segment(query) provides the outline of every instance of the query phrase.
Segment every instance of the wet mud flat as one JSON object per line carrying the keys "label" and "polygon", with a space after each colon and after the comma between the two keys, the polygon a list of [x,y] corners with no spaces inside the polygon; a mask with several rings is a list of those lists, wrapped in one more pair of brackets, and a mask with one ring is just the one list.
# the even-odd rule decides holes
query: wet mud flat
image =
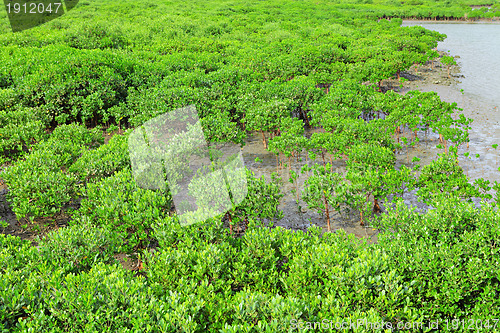
{"label": "wet mud flat", "polygon": [[[456,102],[466,117],[473,118],[469,147],[459,146],[460,164],[472,181],[478,178],[484,178],[491,181],[500,180],[500,174],[497,170],[500,165],[500,147],[498,153],[491,145],[500,142],[500,119],[497,113],[498,109],[474,97],[460,92],[456,87],[456,83],[463,77],[458,66],[452,66],[449,78],[446,68],[437,61],[424,65],[414,66],[400,75],[408,81],[401,84],[396,78],[384,81],[382,87],[384,91],[391,89],[403,94],[411,90],[436,91],[442,99],[448,102]],[[268,182],[274,172],[278,172],[284,196],[281,200],[279,208],[283,211],[284,218],[272,222],[274,226],[303,231],[314,225],[322,228],[325,233],[327,231],[326,220],[322,214],[307,208],[307,204],[301,199],[301,193],[308,175],[299,172],[304,164],[322,163],[321,159],[310,161],[305,154],[301,154],[300,159],[292,158],[291,168],[277,168],[276,155],[264,149],[261,136],[256,133],[249,133],[242,152],[247,167],[254,172],[256,177],[264,176]],[[438,143],[438,133],[418,131],[419,143],[412,148],[397,152],[396,168],[402,165],[413,167],[412,158],[418,157],[422,166],[429,164],[443,150],[435,147]],[[36,235],[43,235],[45,230],[39,231],[22,228],[22,221],[18,221],[7,200],[8,190],[1,180],[0,173],[0,219],[8,224],[1,232],[33,241]],[[359,214],[345,209],[341,215],[331,214],[331,232],[340,229],[371,242],[376,242],[378,231],[369,226],[361,226]],[[403,195],[406,205],[416,207],[418,211],[424,212],[431,207],[419,202],[414,191]],[[37,221],[38,225],[47,225],[46,231],[67,225],[69,216],[60,216],[50,221]],[[345,172],[345,162],[341,160],[333,160],[334,171]],[[289,183],[290,169],[298,173],[297,183]],[[410,137],[414,133],[403,129],[401,136]],[[466,152],[470,152],[472,157],[479,153],[480,157],[466,158],[462,155]],[[306,136],[310,136],[316,129],[306,129]],[[387,204],[382,201],[380,205],[383,213]],[[291,191],[295,189],[300,193],[298,203],[296,194]],[[241,234],[245,230],[235,229],[235,234]]]}
{"label": "wet mud flat", "polygon": [[[395,88],[394,81],[388,83],[392,88],[397,89],[403,94],[411,90],[418,90],[422,92],[436,92],[442,100],[451,103],[455,102],[465,117],[473,119],[469,133],[469,145],[463,144],[458,147],[459,162],[471,181],[479,178],[483,178],[491,182],[500,180],[500,173],[498,169],[500,165],[500,147],[496,149],[491,146],[495,144],[500,144],[500,120],[499,105],[494,105],[478,96],[461,91],[456,85],[466,78],[461,74],[459,66],[452,66],[450,70],[451,80],[448,76],[446,67],[435,62],[432,69],[427,65],[423,67],[419,65],[417,70],[419,74],[415,75],[413,68],[403,74],[410,79],[402,87]],[[414,148],[410,148],[408,152],[410,161],[413,157],[421,158],[420,165],[428,165],[439,153],[443,153],[443,149],[436,148],[438,141],[438,135],[432,132],[427,134],[422,138],[419,134],[420,142]],[[470,153],[469,159],[463,155],[468,152]]]}
{"label": "wet mud flat", "polygon": [[[278,167],[275,154],[266,150],[263,145],[262,138],[258,133],[248,135],[246,144],[243,148],[243,155],[245,162],[245,166],[254,172],[255,176],[259,178],[263,176],[268,181],[272,178],[271,174],[276,173],[281,179],[280,183],[283,196],[280,201],[279,209],[283,211],[283,218],[278,220],[273,221],[273,227],[282,227],[288,229],[306,231],[309,227],[314,226],[321,227],[324,233],[328,230],[325,217],[321,214],[307,208],[307,204],[302,199],[302,190],[308,177],[307,173],[301,173],[301,167],[307,164],[311,166],[315,163],[322,164],[323,160],[319,158],[312,160],[307,157],[307,154],[303,153],[298,157],[292,157],[290,160],[290,167]],[[344,209],[340,215],[332,211],[330,215],[331,232],[340,229],[353,234],[360,238],[364,238],[371,242],[376,241],[377,231],[368,226],[361,226],[359,215],[355,212]],[[346,170],[346,163],[342,160],[332,160],[333,171],[344,173]],[[298,176],[295,183],[290,183],[290,170],[295,171]],[[316,129],[307,129],[305,135],[309,137]],[[327,163],[331,163],[327,154],[325,158]],[[299,200],[297,201],[297,188],[299,195]],[[257,157],[259,161],[255,161]],[[292,193],[294,189],[296,193]]]}
{"label": "wet mud flat", "polygon": [[[300,173],[303,165],[323,164],[322,158],[317,158],[313,160],[307,158],[306,153],[302,153],[298,159],[292,157],[290,167],[281,168],[277,167],[276,155],[264,149],[261,136],[256,133],[249,136],[243,151],[246,167],[253,171],[256,177],[263,177],[269,181],[276,172],[281,179],[280,185],[284,195],[281,199],[279,209],[283,211],[283,218],[273,221],[273,227],[282,227],[287,229],[307,231],[308,227],[315,226],[322,228],[322,232],[327,232],[327,225],[325,216],[317,211],[309,209],[301,194],[308,177],[308,173]],[[379,231],[372,227],[369,222],[365,220],[365,225],[361,226],[359,213],[345,207],[340,214],[330,211],[330,223],[332,232],[342,229],[348,234],[353,234],[359,238],[366,239],[368,243],[376,242]],[[413,168],[412,155],[432,153],[432,148],[438,144],[438,136],[428,132],[418,131],[420,142],[414,149],[396,152],[396,167],[399,168],[402,164]],[[419,202],[415,191],[403,194],[403,199],[408,206],[412,206],[423,212],[430,208],[426,204]],[[329,155],[325,153],[325,161],[332,164],[333,171],[343,174],[347,173],[345,160],[334,160],[330,162]],[[298,175],[296,183],[289,183],[290,170],[295,171]],[[381,212],[376,215],[383,214],[386,210],[387,201],[379,200]],[[305,133],[307,137],[319,129],[306,129]],[[300,191],[299,200],[297,201],[297,194],[292,191]],[[408,131],[408,138],[414,133]],[[432,156],[427,158],[430,163]]]}
{"label": "wet mud flat", "polygon": [[[455,102],[465,117],[474,119],[469,132],[469,148],[465,143],[458,147],[459,162],[472,184],[475,179],[483,178],[491,182],[500,180],[500,147],[497,151],[491,147],[494,143],[500,144],[500,116],[496,107],[483,101],[476,96],[472,96],[458,90],[456,86],[460,79],[464,78],[458,66],[452,66],[448,77],[448,69],[436,60],[423,65],[414,66],[400,75],[408,81],[402,83],[395,78],[383,82],[382,91],[393,90],[403,94],[415,89],[424,92],[436,92],[442,100],[450,103]],[[282,220],[274,221],[274,225],[294,230],[305,230],[313,225],[320,226],[325,233],[327,229],[325,216],[307,208],[307,204],[300,199],[297,205],[296,196],[292,192],[297,186],[288,182],[290,172],[286,169],[277,169],[276,155],[264,149],[260,134],[248,135],[247,143],[243,150],[246,166],[254,172],[257,177],[264,176],[267,180],[271,179],[271,174],[278,171],[282,181],[282,190],[285,196],[281,199],[280,208],[284,214]],[[396,169],[404,165],[410,168],[416,165],[412,161],[414,157],[420,158],[419,163],[423,168],[445,151],[436,147],[439,143],[439,135],[430,131],[417,131],[419,141],[414,147],[406,148],[396,153]],[[331,216],[331,231],[342,229],[370,242],[376,242],[378,231],[369,226],[361,226],[358,213],[347,211],[341,216],[335,215]],[[302,153],[302,163],[293,158],[290,168],[298,173],[298,189],[302,191],[307,175],[301,174],[300,169],[306,163],[323,163],[321,159],[306,162],[307,158]],[[415,190],[403,195],[404,203],[422,213],[433,208],[419,201]],[[345,172],[345,164],[342,160],[333,161],[334,171]],[[414,133],[404,128],[401,137],[410,138]],[[380,201],[380,206],[383,214],[390,202]],[[306,136],[310,135],[315,129],[306,129]],[[467,159],[463,154],[467,152],[471,153]],[[255,157],[262,161],[255,163]],[[480,200],[474,200],[478,206]]]}

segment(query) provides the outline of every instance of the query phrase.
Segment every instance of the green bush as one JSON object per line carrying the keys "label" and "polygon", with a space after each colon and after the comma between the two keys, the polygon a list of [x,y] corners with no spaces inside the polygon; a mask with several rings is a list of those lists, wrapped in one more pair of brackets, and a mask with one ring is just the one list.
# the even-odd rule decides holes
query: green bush
{"label": "green bush", "polygon": [[125,169],[97,183],[89,184],[79,210],[75,214],[80,217],[86,217],[93,223],[113,232],[121,239],[122,243],[118,250],[123,251],[128,251],[136,247],[145,246],[149,244],[152,223],[168,215],[172,207],[172,199],[169,191],[157,191],[142,189],[137,186],[130,170]]}
{"label": "green bush", "polygon": [[64,45],[51,45],[40,48],[27,48],[15,47],[0,50],[0,57],[6,68],[6,75],[12,78],[12,83],[8,88],[14,90],[13,97],[22,106],[40,108],[45,112],[51,124],[64,124],[75,121],[94,125],[108,122],[112,116],[107,110],[126,100],[128,86],[138,84],[151,76],[142,72],[143,66],[139,65],[136,60],[115,54],[108,50],[79,50]]}
{"label": "green bush", "polygon": [[130,43],[118,27],[111,27],[107,24],[98,22],[96,23],[82,25],[84,26],[73,27],[72,31],[66,33],[65,40],[69,46],[79,49],[120,49],[129,45]]}
{"label": "green bush", "polygon": [[[357,319],[379,322],[383,321],[397,327],[398,323],[479,319],[493,321],[498,314],[498,250],[495,245],[500,241],[499,215],[495,207],[486,205],[481,210],[458,200],[438,202],[435,209],[423,214],[413,212],[401,203],[387,212],[380,225],[386,232],[379,235],[379,244],[368,245],[342,232],[321,234],[321,229],[313,228],[306,233],[276,228],[251,227],[242,237],[236,238],[222,231],[220,221],[213,220],[181,228],[171,216],[160,220],[154,226],[154,236],[160,240],[160,247],[153,253],[144,253],[145,277],[134,277],[117,266],[103,264],[113,231],[96,228],[88,228],[86,224],[72,228],[60,236],[53,235],[39,244],[43,257],[27,243],[13,237],[0,235],[0,261],[5,279],[0,279],[4,328],[26,329],[30,327],[38,331],[65,330],[84,330],[97,331],[123,329],[150,332],[164,331],[175,332],[182,328],[196,332],[275,331],[303,327],[309,322],[333,323]],[[375,331],[362,325],[355,332]],[[71,270],[86,267],[77,274]],[[98,261],[86,259],[98,255]]]}
{"label": "green bush", "polygon": [[256,178],[254,173],[250,170],[246,168],[247,184],[247,194],[244,200],[236,207],[235,214],[241,220],[248,218],[255,220],[259,220],[279,218],[283,218],[283,213],[279,208],[280,199],[284,196],[280,188],[279,179],[274,178],[269,182],[267,182],[263,175],[259,178]]}
{"label": "green bush", "polygon": [[37,274],[33,269],[33,264],[39,260],[37,249],[31,245],[29,241],[8,235],[0,234],[0,316],[0,328],[6,331],[17,324],[19,318],[27,316],[28,307],[32,306],[40,301],[40,293],[36,290],[37,284],[29,285],[33,281],[29,276]]}
{"label": "green bush", "polygon": [[90,182],[94,183],[112,175],[116,172],[126,168],[130,167],[130,161],[128,149],[128,135],[114,135],[109,141],[108,143],[97,148],[84,151],[81,157],[74,163],[71,166],[68,170],[70,173],[75,174],[77,179],[84,184]]}
{"label": "green bush", "polygon": [[[229,332],[239,326],[258,331],[261,327],[289,329],[293,320],[318,321],[325,319],[341,320],[354,314],[358,318],[396,319],[405,313],[405,299],[413,290],[404,285],[400,276],[394,274],[394,269],[388,266],[386,254],[380,250],[372,249],[341,233],[320,235],[318,229],[309,234],[280,229],[255,228],[247,232],[241,239],[211,242],[200,247],[192,240],[191,235],[201,232],[199,227],[188,231],[169,246],[162,247],[159,253],[148,257],[147,272],[149,281],[158,295],[171,291],[197,295],[207,301],[204,308],[206,331],[217,331],[224,328]],[[224,302],[225,306],[215,305]]]}
{"label": "green bush", "polygon": [[[12,209],[18,219],[29,217],[33,222],[34,218],[45,216],[51,216],[59,212],[64,205],[70,202],[75,193],[74,191],[75,179],[65,174],[61,171],[42,166],[36,166],[32,164],[25,163],[21,166],[14,166],[8,169],[3,176],[6,180],[9,187],[8,197],[12,204]],[[51,158],[53,154],[34,154],[32,160],[36,157],[42,159]]]}
{"label": "green bush", "polygon": [[[416,131],[411,144],[400,138],[408,147],[417,141],[418,128],[430,128],[455,145],[467,141],[468,120],[462,115],[454,120],[456,105],[442,102],[436,93],[381,93],[383,80],[406,69],[413,62],[421,63],[445,36],[419,27],[400,28],[400,17],[439,18],[462,17],[471,11],[458,1],[411,0],[403,4],[384,0],[364,1],[352,0],[324,2],[319,7],[313,2],[258,1],[204,4],[175,1],[142,2],[101,0],[81,3],[67,15],[28,32],[0,34],[0,155],[4,158],[14,153],[13,163],[1,175],[9,188],[8,197],[18,218],[50,216],[84,197],[69,226],[47,235],[36,248],[16,237],[0,235],[0,331],[58,332],[63,331],[102,332],[269,332],[313,329],[317,322],[367,321],[391,323],[489,319],[491,324],[499,315],[498,259],[499,228],[498,207],[484,203],[480,209],[463,202],[488,191],[488,183],[481,179],[471,186],[456,162],[456,154],[442,157],[423,168],[418,181],[412,168],[394,169],[394,152],[400,129]],[[247,169],[248,191],[246,199],[223,215],[234,223],[246,223],[245,234],[229,233],[222,215],[183,228],[173,212],[170,192],[139,189],[129,167],[126,136],[117,135],[103,146],[101,130],[87,130],[98,125],[138,126],[157,115],[195,103],[208,141],[243,142],[247,130],[259,131],[270,139],[270,149],[291,159],[306,151],[332,163],[316,167],[317,177],[308,182],[317,209],[326,198],[333,208],[351,204],[357,210],[368,208],[369,198],[380,199],[418,187],[421,199],[434,206],[428,213],[414,213],[400,202],[379,217],[379,243],[369,245],[342,231],[323,234],[318,227],[303,232],[272,228],[272,220],[283,216],[278,207],[282,194],[277,180],[256,179]],[[139,254],[142,265],[133,273],[111,264],[112,253],[156,246]],[[322,177],[333,171],[333,159],[347,159],[348,176]],[[322,128],[309,139],[303,135],[303,122],[290,114]],[[298,175],[290,169],[290,177],[299,194]],[[350,331],[364,332],[377,331],[363,326]],[[473,15],[490,16],[484,9]]]}
{"label": "green bush", "polygon": [[456,318],[490,320],[498,316],[500,305],[498,298],[500,292],[498,276],[499,276],[498,244],[500,240],[499,213],[495,207],[485,203],[481,209],[476,209],[473,203],[465,203],[456,198],[445,200],[439,200],[432,205],[436,208],[423,215],[408,208],[401,202],[381,218],[380,226],[388,231],[379,237],[380,247],[387,251],[389,263],[406,282],[413,284],[413,291],[408,297],[408,307],[418,309],[424,318],[432,320],[450,320]]}
{"label": "green bush", "polygon": [[37,217],[53,215],[73,199],[77,197],[76,184],[76,178],[72,175],[66,173],[67,170],[85,150],[103,142],[102,134],[98,128],[91,131],[82,126],[74,125],[64,125],[56,128],[49,138],[33,147],[34,151],[23,160],[19,160],[2,174],[9,189],[8,197],[12,204],[12,208],[18,219],[28,217],[32,220]]}
{"label": "green bush", "polygon": [[483,198],[489,196],[480,191],[479,188],[469,183],[462,167],[459,165],[456,153],[447,154],[439,154],[438,159],[431,161],[431,163],[423,167],[416,185],[418,188],[417,194],[422,201],[428,204],[440,197],[459,197],[472,202],[472,198],[477,197]]}
{"label": "green bush", "polygon": [[66,272],[78,273],[88,270],[100,262],[108,263],[112,262],[112,255],[115,254],[118,247],[122,240],[117,238],[115,234],[108,230],[101,227],[97,227],[92,225],[88,218],[84,217],[78,220],[73,221],[74,225],[52,231],[40,240],[38,246],[39,254],[49,261],[52,265],[65,269]]}
{"label": "green bush", "polygon": [[[0,108],[0,165],[2,157],[12,158],[16,154],[29,150],[35,144],[45,139],[46,135],[45,130],[48,124],[47,117],[39,108],[29,108],[18,105],[14,105],[15,101],[8,101],[7,104]],[[2,89],[2,92],[7,91]]]}

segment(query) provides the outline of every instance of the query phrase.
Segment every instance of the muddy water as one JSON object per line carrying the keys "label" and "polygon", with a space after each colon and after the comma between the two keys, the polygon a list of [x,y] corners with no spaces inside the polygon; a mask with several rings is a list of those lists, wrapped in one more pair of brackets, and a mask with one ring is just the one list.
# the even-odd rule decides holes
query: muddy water
{"label": "muddy water", "polygon": [[[471,180],[482,178],[492,181],[500,181],[500,146],[496,149],[491,148],[493,144],[500,144],[500,24],[482,23],[435,23],[412,21],[404,21],[403,26],[417,25],[446,34],[447,38],[437,46],[439,51],[450,51],[450,55],[457,56],[459,75],[454,75],[460,79],[450,86],[446,86],[427,83],[418,85],[417,89],[421,91],[436,91],[444,101],[457,102],[458,107],[462,108],[465,116],[474,119],[470,133],[470,139],[469,150],[462,146],[458,152],[462,154],[470,150],[472,158],[461,157],[461,165],[467,172]],[[428,149],[429,157],[421,152],[414,152],[414,154],[428,162],[437,149]],[[476,154],[480,155],[477,159]]]}
{"label": "muddy water", "polygon": [[458,90],[463,89],[467,93],[494,106],[500,106],[500,26],[499,22],[493,23],[437,23],[417,21],[404,21],[402,26],[407,26],[418,25],[430,30],[434,30],[447,35],[446,39],[438,44],[438,50],[449,51],[451,55],[458,56],[461,58],[456,59],[460,67],[461,73],[465,77],[457,86]]}

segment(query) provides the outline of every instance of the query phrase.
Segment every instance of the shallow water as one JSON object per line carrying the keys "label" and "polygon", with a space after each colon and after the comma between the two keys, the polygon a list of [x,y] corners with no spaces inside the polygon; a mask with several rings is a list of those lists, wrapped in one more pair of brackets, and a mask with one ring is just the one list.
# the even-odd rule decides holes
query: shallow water
{"label": "shallow water", "polygon": [[[471,156],[480,155],[478,158],[474,157],[470,159],[463,157],[461,163],[471,179],[483,178],[492,181],[500,181],[500,147],[496,149],[492,148],[492,144],[500,144],[500,115],[499,111],[500,101],[500,24],[494,23],[448,23],[413,21],[404,21],[403,26],[419,25],[448,35],[445,41],[439,43],[438,50],[449,51],[451,55],[461,57],[456,59],[459,66],[460,72],[463,76],[455,86],[444,86],[431,84],[419,86],[418,91],[436,91],[442,99],[448,102],[457,102],[458,107],[462,108],[465,116],[474,119],[470,133],[470,139],[469,150],[465,146],[458,150],[462,154],[470,150]],[[431,156],[427,156],[423,159],[427,159]]]}
{"label": "shallow water", "polygon": [[470,95],[494,106],[500,107],[500,24],[496,23],[449,23],[413,21],[404,21],[402,26],[411,26],[418,25],[430,30],[434,30],[447,35],[446,39],[438,44],[438,50],[443,51],[450,51],[450,54],[454,56],[458,55],[461,58],[456,59],[461,69],[461,73],[465,76],[457,86],[458,90],[462,89]]}

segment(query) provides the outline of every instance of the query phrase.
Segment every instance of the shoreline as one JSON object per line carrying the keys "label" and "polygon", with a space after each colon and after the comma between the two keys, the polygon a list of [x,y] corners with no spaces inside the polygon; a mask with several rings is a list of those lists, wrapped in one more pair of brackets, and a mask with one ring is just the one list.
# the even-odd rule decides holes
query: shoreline
{"label": "shoreline", "polygon": [[434,23],[457,24],[461,24],[465,23],[472,24],[500,24],[500,17],[495,17],[490,19],[483,18],[475,19],[468,19],[464,18],[456,19],[457,18],[451,19],[436,19],[426,18],[420,19],[406,18],[402,18],[404,24],[406,22],[420,23],[418,22],[427,23]]}
{"label": "shoreline", "polygon": [[[405,82],[399,82],[395,75],[390,79],[383,80],[382,88],[386,91],[389,90],[393,90],[396,92],[406,92],[410,90],[418,90],[419,86],[432,84],[437,85],[450,87],[451,86],[455,87],[460,82],[459,79],[464,77],[461,73],[459,64],[450,66],[450,78],[448,75],[447,67],[440,62],[440,60],[444,55],[448,55],[448,53],[443,51],[438,51],[439,57],[430,61],[428,61],[423,65],[413,65],[409,68],[407,70],[401,71],[400,76],[406,80]],[[457,54],[453,57],[456,59],[460,58]]]}
{"label": "shoreline", "polygon": [[[498,107],[484,99],[460,90],[458,85],[464,77],[461,73],[461,69],[459,64],[450,67],[450,78],[448,78],[447,67],[441,64],[439,60],[443,55],[449,55],[443,51],[439,51],[440,57],[433,60],[433,66],[430,61],[423,65],[418,65],[416,74],[414,65],[407,70],[401,73],[401,76],[409,80],[401,86],[396,78],[384,81],[384,85],[387,90],[391,89],[399,93],[404,94],[412,90],[417,90],[421,92],[428,92],[432,91],[438,94],[441,100],[451,103],[457,103],[458,110],[466,117],[473,119],[469,133],[470,142],[467,146],[463,145],[458,148],[459,162],[471,184],[477,179],[481,178],[490,182],[500,181],[498,170],[500,160],[496,149],[492,149],[492,145],[500,142],[500,121],[498,121]],[[426,165],[442,151],[435,148],[436,136],[431,134],[422,139],[422,145],[408,151],[409,159],[416,157],[421,159],[420,165]],[[410,194],[404,199],[420,209],[425,208],[417,202]],[[470,153],[470,158],[465,157],[464,153]],[[456,59],[461,57],[458,55],[453,55]]]}

